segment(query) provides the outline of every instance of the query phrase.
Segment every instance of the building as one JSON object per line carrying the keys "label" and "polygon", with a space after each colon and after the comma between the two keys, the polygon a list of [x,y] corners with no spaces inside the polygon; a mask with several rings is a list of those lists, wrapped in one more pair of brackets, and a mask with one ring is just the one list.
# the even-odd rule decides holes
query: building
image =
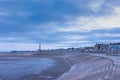
{"label": "building", "polygon": [[118,53],[116,54],[120,53],[120,43],[109,43],[105,44],[101,43],[103,44],[96,44],[94,47],[96,52],[103,53],[111,54],[115,54]]}

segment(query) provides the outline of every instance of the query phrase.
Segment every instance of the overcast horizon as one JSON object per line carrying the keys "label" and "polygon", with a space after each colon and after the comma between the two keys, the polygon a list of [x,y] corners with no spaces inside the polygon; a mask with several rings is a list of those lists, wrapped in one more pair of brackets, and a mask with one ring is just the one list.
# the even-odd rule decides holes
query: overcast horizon
{"label": "overcast horizon", "polygon": [[77,47],[81,47],[86,46],[93,45],[96,43],[107,42],[120,42],[120,0],[0,0],[0,51],[22,50],[36,50],[38,47],[38,43],[42,43],[42,49],[55,49],[60,48]]}

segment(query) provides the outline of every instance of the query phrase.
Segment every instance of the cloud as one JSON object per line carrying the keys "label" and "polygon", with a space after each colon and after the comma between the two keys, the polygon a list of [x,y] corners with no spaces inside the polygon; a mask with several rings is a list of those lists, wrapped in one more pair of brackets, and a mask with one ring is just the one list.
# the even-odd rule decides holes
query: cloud
{"label": "cloud", "polygon": [[13,50],[18,51],[22,51],[26,50],[24,51],[31,50],[29,51],[36,50],[38,49],[38,44],[26,43],[14,43],[16,42],[12,43],[9,43],[5,42],[7,43],[3,42],[5,43],[0,43],[0,51],[12,51],[10,50],[15,51]]}
{"label": "cloud", "polygon": [[66,36],[62,36],[67,40],[80,40],[84,39],[84,36],[78,35],[68,35]]}
{"label": "cloud", "polygon": [[69,47],[76,46],[78,47],[101,41],[119,41],[119,37],[120,23],[120,11],[119,0],[68,0],[28,0],[10,0],[0,0],[0,42],[5,43],[15,43],[16,45],[19,43],[43,43],[43,46],[45,49],[52,48]]}
{"label": "cloud", "polygon": [[117,6],[113,8],[115,14],[116,12],[116,15],[120,15],[120,6]]}
{"label": "cloud", "polygon": [[68,27],[64,27],[64,26],[56,29],[59,31],[68,31],[66,32],[72,31],[76,31],[80,32],[83,31],[81,32],[94,30],[97,29],[95,30],[100,29],[107,29],[116,28],[120,28],[120,15],[116,15],[112,14],[114,15],[104,16],[96,17],[92,16],[88,17],[80,17],[73,21],[69,21],[65,23],[66,24],[64,25]]}
{"label": "cloud", "polygon": [[94,2],[91,2],[88,7],[95,12],[99,11],[105,2],[105,0],[94,0]]}

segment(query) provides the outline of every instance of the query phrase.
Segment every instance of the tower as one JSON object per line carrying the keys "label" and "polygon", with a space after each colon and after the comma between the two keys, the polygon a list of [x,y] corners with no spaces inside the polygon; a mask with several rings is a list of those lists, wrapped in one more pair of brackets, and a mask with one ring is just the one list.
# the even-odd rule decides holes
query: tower
{"label": "tower", "polygon": [[41,51],[41,43],[39,43],[39,47],[38,51]]}

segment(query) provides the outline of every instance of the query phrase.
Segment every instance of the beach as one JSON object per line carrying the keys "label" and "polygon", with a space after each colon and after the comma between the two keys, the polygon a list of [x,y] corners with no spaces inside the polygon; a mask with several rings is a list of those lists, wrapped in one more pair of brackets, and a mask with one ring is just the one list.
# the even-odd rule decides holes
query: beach
{"label": "beach", "polygon": [[0,79],[3,80],[51,80],[56,79],[62,75],[64,73],[69,70],[71,66],[69,62],[67,62],[64,58],[60,57],[51,57],[47,56],[43,57],[33,56],[5,56],[1,56],[0,59]]}
{"label": "beach", "polygon": [[[1,71],[2,71],[7,73],[4,76],[3,74],[2,76],[0,71],[0,79],[3,80],[118,80],[119,78],[119,72],[115,70],[119,70],[119,66],[117,62],[119,62],[119,59],[115,59],[117,58],[113,56],[104,56],[104,55],[84,53],[85,54],[68,54],[56,55],[50,54],[40,55],[26,55],[8,56],[0,56],[0,67]],[[13,70],[13,71],[17,71],[17,74],[12,74],[12,72],[11,70],[10,72],[9,69],[10,65],[12,65],[16,70]],[[5,63],[3,64],[4,61],[9,63],[10,62],[8,61],[13,62],[15,61],[15,65],[17,65],[17,67],[13,65],[13,63],[9,65],[5,66],[7,64]],[[2,70],[1,65],[2,64],[4,68],[5,67],[9,68],[8,69],[3,68]],[[7,74],[9,71],[10,74],[10,75]],[[20,64],[19,64],[20,62],[24,62]],[[14,77],[9,76],[12,75]],[[23,72],[20,71],[22,70]],[[16,75],[19,74],[18,76]],[[17,60],[17,64],[16,62]],[[32,68],[32,72],[31,70]],[[22,76],[21,74],[22,72]],[[4,70],[6,71],[3,71]],[[118,77],[115,77],[116,76]]]}
{"label": "beach", "polygon": [[67,61],[63,58],[56,57],[58,58],[55,57],[51,59],[55,60],[55,62],[54,66],[51,67],[47,69],[42,71],[41,73],[36,75],[34,74],[28,75],[23,77],[22,80],[25,80],[23,79],[28,80],[52,80],[56,79],[66,72],[71,68],[71,64],[67,62],[65,62]]}

